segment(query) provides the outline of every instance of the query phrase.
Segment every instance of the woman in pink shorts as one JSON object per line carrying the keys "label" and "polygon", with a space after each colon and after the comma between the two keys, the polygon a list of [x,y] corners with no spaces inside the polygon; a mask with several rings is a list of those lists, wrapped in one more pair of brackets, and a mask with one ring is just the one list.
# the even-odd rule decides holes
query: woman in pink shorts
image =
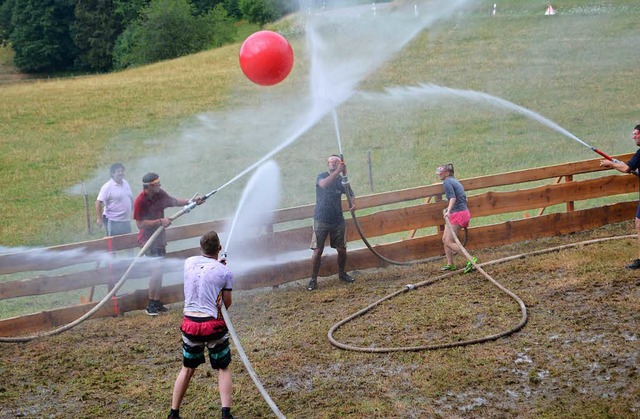
{"label": "woman in pink shorts", "polygon": [[[457,269],[454,263],[454,255],[461,251],[455,240],[453,235],[457,235],[462,228],[467,228],[471,217],[467,205],[467,198],[463,187],[459,181],[454,177],[454,170],[452,162],[439,166],[436,170],[436,174],[443,183],[444,192],[449,204],[442,214],[449,219],[450,227],[446,226],[442,239],[447,262],[443,269],[453,271]],[[468,260],[464,272],[467,273],[473,270],[473,264]],[[477,262],[476,257],[473,262]]]}

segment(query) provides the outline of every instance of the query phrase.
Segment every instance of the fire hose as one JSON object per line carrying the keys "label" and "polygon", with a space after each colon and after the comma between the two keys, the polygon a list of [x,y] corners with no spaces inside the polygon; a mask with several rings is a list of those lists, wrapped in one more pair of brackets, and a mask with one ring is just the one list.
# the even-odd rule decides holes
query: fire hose
{"label": "fire hose", "polygon": [[[74,321],[53,330],[29,336],[5,337],[0,337],[0,343],[13,343],[28,342],[35,339],[44,337],[53,336],[69,330],[88,319],[105,305],[116,293],[124,284],[137,261],[149,248],[165,228],[161,226],[155,230],[155,231],[138,253],[120,279],[107,294],[103,299],[98,302],[92,309]],[[198,205],[194,198],[198,195],[196,194],[180,211],[169,218],[172,221],[189,212]],[[216,189],[201,198],[202,204],[220,189]]]}
{"label": "fire hose", "polygon": [[[528,318],[526,306],[520,297],[500,284],[487,273],[482,267],[503,263],[524,258],[563,250],[575,247],[621,239],[636,239],[638,235],[627,235],[623,236],[595,239],[569,244],[511,256],[482,263],[477,263],[460,242],[458,238],[454,236],[455,240],[466,259],[471,262],[475,269],[494,285],[518,303],[521,314],[521,319],[516,325],[505,331],[475,339],[438,344],[395,347],[360,347],[339,342],[334,337],[335,332],[343,325],[365,314],[382,303],[404,293],[416,290],[421,287],[428,286],[445,279],[461,273],[462,269],[441,275],[416,284],[408,284],[403,288],[388,295],[376,301],[364,308],[333,325],[328,332],[328,339],[332,345],[344,350],[374,353],[384,353],[406,351],[417,351],[436,350],[464,346],[492,341],[502,338],[517,332],[523,328],[527,322]],[[448,226],[450,221],[445,219]]]}
{"label": "fire hose", "polygon": [[[353,195],[348,178],[347,176],[343,174],[342,179],[342,183],[345,189],[345,193],[347,198],[349,209],[356,229],[361,239],[367,248],[377,257],[387,263],[394,265],[410,266],[434,260],[442,259],[442,256],[438,256],[430,258],[413,261],[396,261],[388,258],[378,252],[370,243],[364,234],[355,211],[352,204],[352,199]],[[468,228],[463,228],[464,232],[463,245],[466,245],[468,240]]]}

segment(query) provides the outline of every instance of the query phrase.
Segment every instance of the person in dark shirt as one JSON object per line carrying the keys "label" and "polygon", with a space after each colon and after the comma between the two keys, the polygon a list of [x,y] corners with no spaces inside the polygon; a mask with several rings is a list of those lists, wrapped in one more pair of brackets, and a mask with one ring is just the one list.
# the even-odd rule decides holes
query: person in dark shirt
{"label": "person in dark shirt", "polygon": [[[165,208],[187,205],[190,201],[186,199],[177,199],[167,194],[161,187],[158,174],[150,172],[142,177],[143,190],[137,197],[134,204],[134,212],[133,217],[139,229],[138,243],[141,248],[145,246],[156,230],[161,226],[166,228],[171,224],[171,220],[165,217],[164,212]],[[152,269],[149,285],[149,300],[146,313],[152,316],[156,316],[161,312],[167,311],[160,299],[162,283],[162,269]],[[147,257],[163,257],[166,253],[166,235],[164,229],[154,240],[145,252]],[[199,205],[205,201],[199,196],[195,201]]]}
{"label": "person in dark shirt", "polygon": [[346,165],[338,155],[331,155],[327,160],[328,171],[318,174],[316,181],[316,203],[314,215],[312,241],[310,247],[313,251],[312,260],[312,275],[307,289],[312,291],[317,289],[317,278],[321,263],[321,257],[323,253],[326,239],[328,235],[331,247],[336,249],[338,256],[339,279],[345,282],[353,282],[354,280],[345,270],[347,258],[346,243],[346,226],[341,203],[342,194],[347,195],[350,210],[355,209],[355,197],[349,186],[345,187],[346,182],[342,175],[346,170]]}
{"label": "person in dark shirt", "polygon": [[[600,166],[617,170],[623,173],[636,173],[640,167],[640,149],[639,149],[627,163],[619,161],[601,160],[600,162]],[[629,269],[640,269],[640,199],[638,206],[635,219],[635,228],[638,234],[638,257],[631,263],[625,266]],[[636,146],[640,147],[640,124],[635,126],[632,133],[634,142]]]}

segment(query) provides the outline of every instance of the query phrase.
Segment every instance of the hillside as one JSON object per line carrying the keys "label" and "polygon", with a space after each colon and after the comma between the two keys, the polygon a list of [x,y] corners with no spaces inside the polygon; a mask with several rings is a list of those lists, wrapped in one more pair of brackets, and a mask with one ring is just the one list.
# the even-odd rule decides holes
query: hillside
{"label": "hillside", "polygon": [[[633,26],[638,4],[632,1],[588,7],[583,3],[567,0],[556,3],[557,16],[545,16],[535,1],[502,2],[495,17],[490,14],[492,2],[464,2],[458,14],[435,2],[425,9],[402,8],[395,2],[373,17],[370,6],[362,6],[346,17],[319,14],[317,24],[333,25],[334,30],[317,29],[313,38],[301,29],[303,22],[285,25],[296,56],[292,73],[283,83],[267,88],[250,83],[238,69],[238,44],[166,62],[106,75],[6,84],[0,91],[0,143],[2,147],[0,205],[4,220],[0,228],[0,246],[57,244],[99,237],[95,230],[88,235],[82,188],[91,204],[113,161],[122,161],[127,168],[127,177],[137,191],[140,177],[149,170],[160,173],[167,190],[180,197],[209,192],[241,173],[287,142],[291,143],[272,156],[282,169],[282,208],[313,202],[311,182],[323,167],[324,156],[342,150],[350,167],[351,183],[359,194],[368,190],[369,179],[367,157],[370,151],[376,192],[406,188],[433,182],[433,168],[445,161],[455,162],[461,178],[583,159],[593,155],[590,149],[542,124],[494,104],[443,94],[448,89],[479,92],[517,104],[545,116],[586,142],[613,155],[634,150],[628,133],[636,123],[635,81],[639,67],[627,47],[638,42]],[[206,211],[193,212],[184,223],[228,216],[233,212],[245,181],[244,176],[231,184]],[[314,102],[323,106],[339,103],[334,114],[310,106]],[[425,84],[440,86],[439,91],[411,90]]]}

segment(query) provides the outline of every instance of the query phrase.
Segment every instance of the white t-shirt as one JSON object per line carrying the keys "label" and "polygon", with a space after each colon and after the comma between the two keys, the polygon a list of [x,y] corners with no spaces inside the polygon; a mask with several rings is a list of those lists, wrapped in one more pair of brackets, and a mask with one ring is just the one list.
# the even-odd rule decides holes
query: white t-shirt
{"label": "white t-shirt", "polygon": [[111,179],[102,186],[96,200],[103,202],[104,206],[103,215],[105,215],[107,219],[114,221],[131,221],[133,197],[131,189],[127,181],[123,179],[122,185],[119,184],[112,179]]}
{"label": "white t-shirt", "polygon": [[194,312],[205,313],[217,319],[223,318],[218,311],[219,304],[222,304],[222,290],[232,290],[233,286],[233,275],[229,268],[215,259],[202,256],[194,256],[186,259],[184,267],[184,312]]}

